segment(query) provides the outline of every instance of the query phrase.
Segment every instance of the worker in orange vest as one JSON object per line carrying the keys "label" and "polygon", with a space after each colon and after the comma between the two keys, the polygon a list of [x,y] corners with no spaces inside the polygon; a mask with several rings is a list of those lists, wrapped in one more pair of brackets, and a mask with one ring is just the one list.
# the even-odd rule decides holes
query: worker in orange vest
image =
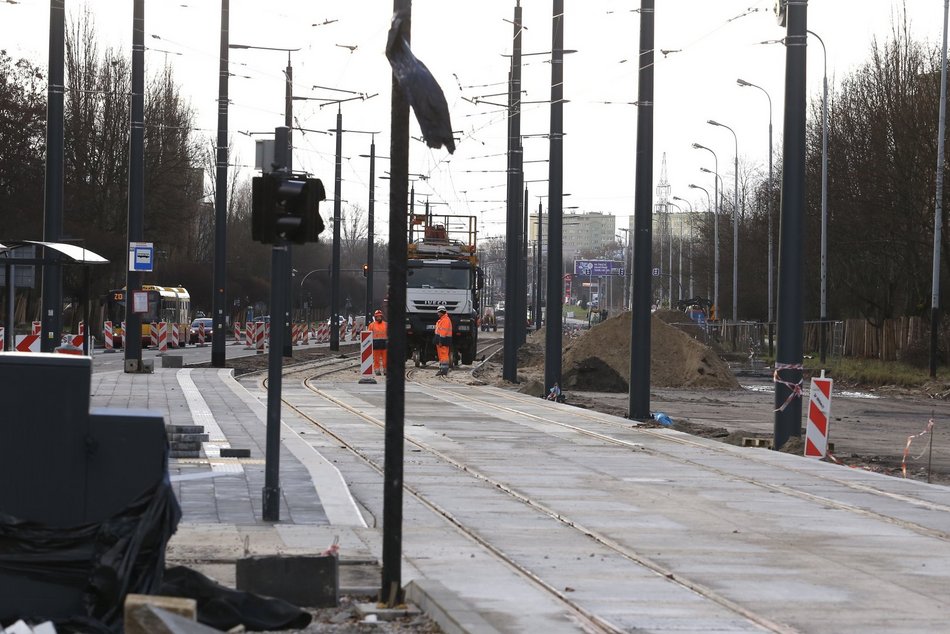
{"label": "worker in orange vest", "polygon": [[373,319],[368,326],[368,330],[372,333],[373,341],[373,354],[375,375],[386,374],[387,358],[387,324],[383,319],[383,314],[381,310],[376,310]]}
{"label": "worker in orange vest", "polygon": [[450,362],[450,348],[452,341],[452,335],[453,329],[451,320],[447,314],[446,307],[441,305],[436,308],[439,315],[435,328],[435,344],[440,368],[436,376],[444,376],[448,375]]}

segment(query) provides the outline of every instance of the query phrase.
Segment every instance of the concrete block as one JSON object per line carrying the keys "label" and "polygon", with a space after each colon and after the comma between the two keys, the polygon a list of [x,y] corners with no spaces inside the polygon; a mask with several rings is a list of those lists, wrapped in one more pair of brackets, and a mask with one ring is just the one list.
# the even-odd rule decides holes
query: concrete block
{"label": "concrete block", "polygon": [[132,594],[128,594],[124,604],[124,626],[126,634],[148,634],[166,630],[156,628],[156,621],[155,614],[152,608],[158,608],[184,617],[191,621],[195,621],[197,616],[197,603],[195,599],[174,597]]}
{"label": "concrete block", "polygon": [[137,625],[134,630],[130,630],[127,622],[125,632],[147,632],[151,634],[210,634],[221,631],[202,624],[173,612],[151,605],[143,606],[142,611],[136,615]]}
{"label": "concrete block", "polygon": [[314,556],[264,555],[238,559],[236,563],[236,588],[241,590],[282,599],[300,607],[336,607],[339,602],[339,577],[338,560],[336,556]]}
{"label": "concrete block", "polygon": [[142,373],[154,373],[154,359],[141,359],[141,367],[139,371]]}
{"label": "concrete block", "polygon": [[183,368],[183,357],[179,355],[166,355],[162,357],[162,368]]}
{"label": "concrete block", "polygon": [[220,448],[220,457],[241,458],[250,458],[251,454],[251,450],[244,448]]}

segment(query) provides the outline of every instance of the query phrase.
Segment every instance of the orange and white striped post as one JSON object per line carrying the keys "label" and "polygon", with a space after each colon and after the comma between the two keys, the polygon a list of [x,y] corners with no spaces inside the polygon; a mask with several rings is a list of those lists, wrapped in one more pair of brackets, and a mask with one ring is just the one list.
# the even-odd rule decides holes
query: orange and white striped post
{"label": "orange and white striped post", "polygon": [[198,334],[198,342],[196,345],[199,347],[205,347],[205,328],[203,322],[199,322],[198,331],[197,336]]}
{"label": "orange and white striped post", "polygon": [[180,331],[178,323],[173,323],[171,328],[170,339],[169,343],[170,347],[177,348],[180,346]]}
{"label": "orange and white striped post", "polygon": [[376,384],[377,382],[373,376],[373,339],[372,332],[367,330],[360,333],[361,337],[361,344],[360,348],[361,356],[360,377],[358,383],[363,384]]}
{"label": "orange and white striped post", "polygon": [[823,458],[827,455],[828,437],[831,405],[832,379],[824,377],[823,369],[820,378],[815,377],[811,378],[810,394],[804,453],[805,457]]}
{"label": "orange and white striped post", "polygon": [[242,336],[241,322],[234,322],[233,328],[234,340],[233,345],[240,345]]}

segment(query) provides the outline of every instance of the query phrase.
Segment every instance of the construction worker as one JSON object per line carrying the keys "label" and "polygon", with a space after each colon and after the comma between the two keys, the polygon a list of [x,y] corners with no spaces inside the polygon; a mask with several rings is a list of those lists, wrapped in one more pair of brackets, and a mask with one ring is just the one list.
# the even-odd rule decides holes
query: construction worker
{"label": "construction worker", "polygon": [[373,339],[373,351],[374,369],[376,375],[386,374],[387,356],[387,324],[383,319],[383,314],[381,310],[376,310],[370,323],[367,328],[372,333]]}
{"label": "construction worker", "polygon": [[446,307],[441,305],[436,308],[439,317],[435,327],[435,344],[440,368],[436,376],[444,376],[448,375],[450,362],[450,348],[452,341],[452,335],[453,329],[451,320],[447,314]]}

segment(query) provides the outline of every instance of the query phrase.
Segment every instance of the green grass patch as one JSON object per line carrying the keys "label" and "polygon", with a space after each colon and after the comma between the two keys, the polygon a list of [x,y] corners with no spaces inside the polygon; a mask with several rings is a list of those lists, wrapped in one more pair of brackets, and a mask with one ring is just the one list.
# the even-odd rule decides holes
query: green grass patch
{"label": "green grass patch", "polygon": [[[824,367],[826,375],[840,381],[865,385],[892,385],[908,387],[919,387],[931,380],[928,368],[918,368],[902,362],[869,359],[833,358],[826,359],[826,363],[822,366],[819,357],[804,360],[805,373],[810,376],[818,376]],[[945,376],[946,368],[938,368],[938,376]]]}

